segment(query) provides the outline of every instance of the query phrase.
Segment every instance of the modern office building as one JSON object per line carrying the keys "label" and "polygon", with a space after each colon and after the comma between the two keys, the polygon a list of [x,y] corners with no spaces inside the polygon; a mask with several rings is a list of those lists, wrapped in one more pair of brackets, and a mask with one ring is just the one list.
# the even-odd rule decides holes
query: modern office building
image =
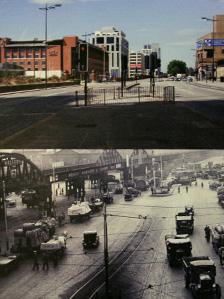
{"label": "modern office building", "polygon": [[146,75],[145,66],[145,59],[144,54],[139,51],[135,52],[130,52],[129,55],[129,78],[141,78],[145,76]]}
{"label": "modern office building", "polygon": [[[202,80],[202,79],[206,78],[208,79],[212,77],[212,72],[213,64],[214,62],[214,77],[219,78],[224,76],[224,15],[216,15],[211,20],[211,24],[212,32],[205,35],[199,38],[196,43],[196,69],[198,73],[198,79]],[[213,46],[214,48],[214,58],[213,55]]]}
{"label": "modern office building", "polygon": [[[9,38],[0,38],[0,63],[21,66],[24,70],[26,76],[32,76],[38,78],[45,78],[46,62],[47,61],[47,73],[48,78],[55,76],[60,77],[74,75],[77,77],[81,76],[78,72],[78,51],[79,43],[81,42],[77,36],[66,36],[61,39],[48,41],[47,54],[47,59],[46,61],[46,52],[45,41],[36,39],[25,41],[14,41]],[[102,49],[93,45],[89,44],[88,51],[88,65],[89,67],[88,72],[89,76],[93,81],[102,76],[104,71],[108,71],[108,54]]]}
{"label": "modern office building", "polygon": [[127,72],[128,70],[128,58],[129,44],[123,31],[115,29],[114,27],[105,27],[100,30],[95,32],[93,36],[91,37],[90,41],[92,44],[105,49],[109,54],[109,76],[112,78],[120,78],[123,70],[123,72]]}
{"label": "modern office building", "polygon": [[[161,59],[161,51],[160,47],[158,43],[151,43],[153,44],[148,44],[144,45],[144,46],[141,52],[144,54],[145,58],[145,64],[146,74],[149,75],[150,73],[149,56],[153,53],[157,53],[157,58],[160,59]],[[161,69],[157,70],[157,73],[161,71],[159,70]]]}

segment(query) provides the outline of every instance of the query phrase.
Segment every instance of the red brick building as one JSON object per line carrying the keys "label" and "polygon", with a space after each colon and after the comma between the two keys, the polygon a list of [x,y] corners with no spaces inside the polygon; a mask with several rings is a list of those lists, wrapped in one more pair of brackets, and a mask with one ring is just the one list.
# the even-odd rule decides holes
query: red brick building
{"label": "red brick building", "polygon": [[[18,65],[24,69],[26,76],[33,76],[39,78],[45,78],[46,62],[46,54],[45,41],[36,39],[27,41],[14,41],[9,38],[0,38],[0,63],[6,63]],[[78,68],[78,58],[77,51],[79,43],[79,38],[76,36],[66,36],[61,39],[48,41],[47,54],[47,71],[48,77],[56,76],[60,78],[63,75],[73,75],[80,76],[77,72]],[[103,65],[105,65],[107,71],[108,65],[108,57],[103,50],[89,44],[89,73],[94,78],[103,73]]]}

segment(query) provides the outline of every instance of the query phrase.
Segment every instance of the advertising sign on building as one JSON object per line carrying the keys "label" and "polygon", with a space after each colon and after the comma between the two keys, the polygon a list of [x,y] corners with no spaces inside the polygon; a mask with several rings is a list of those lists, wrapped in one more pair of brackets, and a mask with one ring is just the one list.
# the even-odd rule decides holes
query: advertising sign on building
{"label": "advertising sign on building", "polygon": [[[206,46],[210,47],[213,46],[213,39],[206,39],[198,41],[197,40],[196,47],[196,48],[200,48],[201,47]],[[214,46],[224,46],[224,39],[214,39]]]}

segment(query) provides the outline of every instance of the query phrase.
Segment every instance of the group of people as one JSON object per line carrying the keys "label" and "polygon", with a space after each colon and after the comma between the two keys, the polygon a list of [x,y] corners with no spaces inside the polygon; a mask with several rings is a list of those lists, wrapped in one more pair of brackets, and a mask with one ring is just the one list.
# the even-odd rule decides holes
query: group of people
{"label": "group of people", "polygon": [[[42,255],[42,262],[43,260],[42,269],[45,270],[49,270],[49,258],[50,258],[48,253],[44,252]],[[32,270],[39,270],[40,266],[38,255],[37,251],[33,251],[33,265]],[[56,267],[58,263],[57,257],[58,256],[54,254],[52,257],[54,267]]]}
{"label": "group of people", "polygon": [[[224,246],[221,246],[218,251],[218,254],[220,259],[220,263],[223,267],[224,263]],[[205,237],[208,242],[210,242],[211,230],[209,226],[207,224],[204,229],[205,233]]]}

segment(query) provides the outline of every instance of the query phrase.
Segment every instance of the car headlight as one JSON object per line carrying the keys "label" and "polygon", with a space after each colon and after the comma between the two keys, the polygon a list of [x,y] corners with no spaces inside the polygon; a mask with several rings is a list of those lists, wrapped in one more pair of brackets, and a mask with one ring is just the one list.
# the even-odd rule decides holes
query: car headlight
{"label": "car headlight", "polygon": [[216,288],[216,283],[213,283],[212,288]]}
{"label": "car headlight", "polygon": [[199,283],[197,286],[200,290],[201,286]]}

